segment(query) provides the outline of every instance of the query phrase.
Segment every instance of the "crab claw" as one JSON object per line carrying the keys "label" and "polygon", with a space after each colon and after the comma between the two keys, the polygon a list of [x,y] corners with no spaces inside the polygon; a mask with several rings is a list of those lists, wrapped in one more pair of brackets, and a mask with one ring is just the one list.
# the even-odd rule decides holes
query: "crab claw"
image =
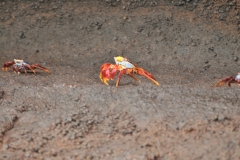
{"label": "crab claw", "polygon": [[16,63],[13,61],[9,61],[11,62],[5,62],[3,66],[2,67],[3,72],[4,71],[8,71],[8,67],[12,66],[12,65]]}
{"label": "crab claw", "polygon": [[112,80],[113,80],[117,72],[117,65],[115,65],[108,63],[106,63],[102,65],[100,69],[100,73],[99,77],[104,84],[109,85],[107,81]]}

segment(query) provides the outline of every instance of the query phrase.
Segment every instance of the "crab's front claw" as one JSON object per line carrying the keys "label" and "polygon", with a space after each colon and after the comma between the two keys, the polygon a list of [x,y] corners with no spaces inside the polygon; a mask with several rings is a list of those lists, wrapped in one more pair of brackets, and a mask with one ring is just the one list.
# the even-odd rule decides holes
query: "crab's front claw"
{"label": "crab's front claw", "polygon": [[148,72],[145,70],[141,68],[136,68],[137,75],[138,74],[144,76],[148,79],[150,80],[155,84],[159,86],[160,86],[160,85],[153,76],[150,72]]}
{"label": "crab's front claw", "polygon": [[3,66],[2,67],[3,72],[4,71],[8,71],[8,67],[12,66],[12,65],[16,63],[13,61],[9,61],[11,62],[5,62]]}
{"label": "crab's front claw", "polygon": [[99,77],[104,84],[109,85],[107,81],[110,80],[102,76],[102,75],[101,71]]}
{"label": "crab's front claw", "polygon": [[108,81],[111,80],[113,80],[117,72],[117,66],[109,63],[106,63],[102,65],[100,69],[100,73],[99,77],[102,82],[107,85],[108,85]]}

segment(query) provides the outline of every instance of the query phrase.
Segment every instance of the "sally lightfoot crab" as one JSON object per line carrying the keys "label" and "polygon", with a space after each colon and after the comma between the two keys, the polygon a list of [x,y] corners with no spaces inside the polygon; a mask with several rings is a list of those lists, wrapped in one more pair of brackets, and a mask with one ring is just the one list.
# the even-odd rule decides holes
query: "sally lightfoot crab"
{"label": "sally lightfoot crab", "polygon": [[116,83],[116,87],[118,87],[121,78],[123,74],[127,74],[129,76],[133,78],[137,81],[141,83],[141,81],[137,78],[134,75],[134,73],[144,76],[155,84],[159,86],[160,85],[153,76],[153,75],[142,68],[141,68],[135,64],[134,64],[131,62],[126,58],[119,56],[114,58],[116,64],[112,64],[108,63],[103,64],[100,69],[100,74],[99,76],[101,80],[104,84],[108,85],[107,81],[112,80],[113,80],[118,71],[119,71],[118,78]]}
{"label": "sally lightfoot crab", "polygon": [[216,87],[220,86],[224,83],[226,83],[230,88],[231,84],[232,83],[237,83],[239,87],[240,85],[240,72],[238,72],[238,74],[235,78],[231,76],[223,79],[214,86]]}
{"label": "sally lightfoot crab", "polygon": [[29,63],[22,61],[24,60],[14,59],[14,61],[5,62],[3,66],[2,65],[2,70],[4,71],[8,71],[8,68],[12,66],[13,71],[18,73],[19,74],[24,71],[26,75],[27,73],[27,71],[32,71],[35,75],[36,73],[35,69],[38,69],[43,70],[48,73],[50,73],[50,71],[46,68],[42,66],[37,63],[33,64],[29,64]]}

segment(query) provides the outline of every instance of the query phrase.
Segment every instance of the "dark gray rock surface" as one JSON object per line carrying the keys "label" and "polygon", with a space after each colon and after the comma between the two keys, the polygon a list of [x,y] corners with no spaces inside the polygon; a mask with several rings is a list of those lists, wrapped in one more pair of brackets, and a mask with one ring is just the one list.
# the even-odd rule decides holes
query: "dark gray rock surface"
{"label": "dark gray rock surface", "polygon": [[[38,69],[36,74],[15,74],[10,67],[8,72],[0,72],[0,159],[42,159],[46,160],[81,159],[101,159],[122,160],[145,159],[149,160],[170,159],[240,159],[240,140],[240,89],[235,83],[230,87],[224,85],[215,89],[214,85],[223,78],[230,76],[236,76],[239,71],[239,58],[240,54],[239,37],[239,1],[228,1],[224,2],[216,1],[179,0],[167,1],[141,0],[115,0],[49,1],[45,0],[33,1],[0,1],[0,64],[19,58],[31,63],[38,63],[48,68],[52,72],[49,74]],[[124,75],[118,88],[114,87],[116,81],[110,81],[108,86],[104,85],[99,78],[100,66],[104,63],[114,63],[113,57],[118,55],[124,56],[153,74],[161,86],[157,86],[142,76],[138,76],[141,84]]]}

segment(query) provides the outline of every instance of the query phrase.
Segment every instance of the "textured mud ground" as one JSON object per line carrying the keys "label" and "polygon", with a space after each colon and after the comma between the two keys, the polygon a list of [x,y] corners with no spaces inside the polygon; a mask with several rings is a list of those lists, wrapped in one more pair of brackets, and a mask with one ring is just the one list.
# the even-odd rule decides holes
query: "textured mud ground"
{"label": "textured mud ground", "polygon": [[[33,63],[39,63],[51,70],[50,74],[40,71],[34,76],[31,72],[27,75],[13,73],[11,69],[7,72],[0,72],[0,159],[46,159],[50,160],[71,159],[146,159],[150,160],[167,159],[240,159],[240,88],[235,85],[231,87],[223,86],[219,88],[213,87],[220,79],[229,76],[235,76],[240,69],[239,55],[240,51],[239,39],[240,19],[240,1],[236,0],[222,1],[167,1],[133,0],[75,1],[5,1],[1,0],[0,5],[0,64],[15,58],[20,59]],[[109,86],[105,86],[98,78],[100,66],[106,62],[114,63],[113,58],[117,55],[123,55],[152,73],[160,83],[160,88],[143,77],[139,77],[142,83],[136,82],[124,75],[120,85],[117,89],[112,81]]]}

